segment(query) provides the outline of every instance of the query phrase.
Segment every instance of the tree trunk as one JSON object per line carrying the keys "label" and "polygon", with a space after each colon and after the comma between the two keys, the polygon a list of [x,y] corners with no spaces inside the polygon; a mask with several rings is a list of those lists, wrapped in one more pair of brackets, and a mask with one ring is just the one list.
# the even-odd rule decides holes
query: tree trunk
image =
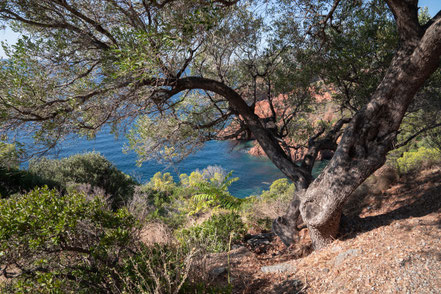
{"label": "tree trunk", "polygon": [[308,226],[310,236],[313,241],[314,248],[319,249],[317,248],[322,248],[326,246],[334,241],[339,231],[341,215],[342,213],[341,209],[334,211],[334,213],[325,224],[319,227]]}
{"label": "tree trunk", "polygon": [[346,129],[334,156],[322,173],[308,188],[305,192],[300,194],[300,214],[307,225],[315,248],[319,249],[330,243],[337,235],[341,212],[344,203],[355,189],[370,175],[383,165],[386,160],[387,153],[392,149],[396,139],[397,131],[404,115],[415,94],[434,71],[438,68],[441,54],[441,22],[439,18],[425,33],[420,40],[412,45],[406,44],[398,51],[389,68],[383,80],[378,87],[369,103],[352,120]]}
{"label": "tree trunk", "polygon": [[[396,18],[409,18],[413,21],[397,20],[397,27],[400,34],[401,44],[385,76],[373,95],[370,102],[358,113],[353,118],[345,130],[334,156],[320,176],[313,183],[309,168],[298,166],[288,157],[270,131],[265,128],[258,117],[237,92],[220,82],[200,77],[186,77],[178,80],[173,85],[176,93],[186,89],[202,89],[214,92],[225,97],[233,108],[241,115],[267,155],[280,170],[295,183],[298,190],[287,214],[274,222],[273,228],[286,244],[293,243],[296,234],[299,214],[307,225],[315,248],[320,248],[333,241],[337,234],[343,205],[346,200],[357,187],[370,175],[384,164],[387,154],[393,147],[403,116],[416,93],[433,72],[438,68],[441,54],[441,14],[433,19],[428,27],[419,27],[417,16],[417,0],[411,3],[395,0],[388,0]],[[407,9],[409,5],[413,5],[411,10]]]}

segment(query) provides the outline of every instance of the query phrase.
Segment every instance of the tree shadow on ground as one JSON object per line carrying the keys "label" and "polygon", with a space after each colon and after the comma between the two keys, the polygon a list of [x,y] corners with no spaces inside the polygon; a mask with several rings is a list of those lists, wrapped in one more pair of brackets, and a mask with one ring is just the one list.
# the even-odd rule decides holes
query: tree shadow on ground
{"label": "tree shadow on ground", "polygon": [[[344,240],[351,239],[362,233],[384,226],[390,225],[393,221],[417,217],[422,217],[437,211],[441,212],[441,172],[436,172],[426,177],[422,180],[415,180],[410,183],[404,183],[404,189],[399,191],[400,195],[394,204],[399,206],[399,207],[386,213],[362,218],[357,215],[346,216],[342,217],[341,226],[341,235],[340,239]],[[441,217],[434,223],[429,225],[441,228]],[[380,199],[378,203],[374,202],[373,205],[380,203],[380,205],[384,202]],[[384,199],[384,195],[379,197]],[[405,195],[408,197],[401,197]]]}
{"label": "tree shadow on ground", "polygon": [[295,279],[290,279],[292,280],[286,280],[281,283],[273,286],[273,293],[280,294],[290,293],[294,293],[299,294],[304,293],[305,288],[304,284],[300,281]]}

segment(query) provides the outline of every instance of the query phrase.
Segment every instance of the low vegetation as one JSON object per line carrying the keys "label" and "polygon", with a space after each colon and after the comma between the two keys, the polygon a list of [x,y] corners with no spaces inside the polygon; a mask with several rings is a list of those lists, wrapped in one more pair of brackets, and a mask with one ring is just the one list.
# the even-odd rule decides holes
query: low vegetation
{"label": "low vegetation", "polygon": [[100,189],[111,198],[112,206],[116,208],[121,206],[132,197],[136,183],[131,177],[118,170],[114,165],[103,156],[97,153],[91,153],[81,154],[58,160],[44,158],[30,162],[28,171],[39,176],[47,181],[52,181],[56,183],[58,189],[70,191],[77,190],[81,186],[83,189],[87,187],[89,190]]}
{"label": "low vegetation", "polygon": [[408,151],[403,153],[402,157],[401,157],[396,160],[397,168],[400,174],[404,174],[416,171],[422,168],[429,168],[435,165],[439,165],[441,162],[441,151],[434,148],[430,148],[422,146],[417,149]]}
{"label": "low vegetation", "polygon": [[[156,173],[148,182],[141,185],[115,168],[112,164],[99,154],[90,153],[59,160],[44,159],[31,162],[27,171],[14,166],[3,164],[1,178],[5,198],[0,200],[0,266],[4,279],[1,289],[3,293],[96,293],[100,292],[121,293],[231,293],[232,285],[221,286],[204,282],[203,277],[205,273],[192,273],[195,264],[202,261],[207,254],[228,252],[237,245],[244,245],[250,234],[270,232],[272,220],[286,211],[296,187],[286,179],[280,179],[272,183],[267,191],[240,200],[229,193],[228,188],[237,179],[219,167],[209,167],[179,176],[179,181],[175,181],[170,173]],[[391,157],[388,166],[369,178],[355,193],[346,206],[346,215],[355,215],[372,204],[369,198],[383,193],[401,176],[414,172],[421,167],[435,166],[441,162],[441,155],[437,150],[428,146],[421,146],[416,149],[404,152],[401,157]],[[17,189],[16,183],[21,183],[21,190]],[[151,230],[155,226],[162,230]],[[17,181],[7,182],[15,177]]]}

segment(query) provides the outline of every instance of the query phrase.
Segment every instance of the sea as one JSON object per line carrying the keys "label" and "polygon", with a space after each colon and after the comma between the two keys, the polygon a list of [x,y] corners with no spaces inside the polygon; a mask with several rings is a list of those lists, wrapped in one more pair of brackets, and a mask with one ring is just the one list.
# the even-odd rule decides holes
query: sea
{"label": "sea", "polygon": [[[124,146],[127,145],[127,140],[123,135],[117,138],[106,129],[98,133],[95,138],[91,140],[81,137],[73,137],[62,142],[58,147],[58,151],[49,156],[53,158],[62,158],[81,153],[90,152],[98,152],[104,156],[115,165],[118,169],[131,176],[141,183],[146,183],[158,172],[168,172],[174,177],[175,181],[179,181],[179,174],[185,173],[188,174],[196,170],[201,170],[209,166],[220,166],[227,172],[232,171],[232,176],[240,178],[229,187],[229,192],[236,197],[241,198],[254,195],[259,195],[263,190],[267,190],[273,181],[281,178],[285,178],[284,174],[267,158],[251,156],[247,153],[251,146],[250,142],[240,143],[229,141],[212,141],[208,142],[199,150],[182,161],[174,165],[164,165],[154,161],[150,161],[144,162],[141,167],[136,164],[137,156],[135,152],[123,152]],[[317,162],[313,172],[316,176],[324,167],[327,162]]]}

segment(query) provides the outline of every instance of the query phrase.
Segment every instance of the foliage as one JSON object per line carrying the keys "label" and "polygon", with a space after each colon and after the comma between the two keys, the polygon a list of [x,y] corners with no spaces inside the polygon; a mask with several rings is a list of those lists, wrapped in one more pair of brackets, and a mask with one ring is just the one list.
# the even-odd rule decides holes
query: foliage
{"label": "foliage", "polygon": [[36,174],[44,179],[50,180],[56,182],[59,188],[65,190],[71,190],[75,188],[76,184],[88,184],[94,187],[104,188],[104,192],[111,197],[113,207],[118,207],[132,197],[136,182],[129,176],[120,171],[110,162],[101,155],[97,153],[87,153],[83,154],[74,155],[70,157],[58,160],[43,158],[29,163],[29,172]]}
{"label": "foliage", "polygon": [[0,262],[5,272],[17,277],[2,286],[2,293],[178,293],[186,280],[195,252],[174,246],[163,245],[145,246],[138,241],[137,234],[139,227],[135,218],[124,209],[114,212],[109,210],[106,203],[99,197],[88,200],[84,194],[74,193],[62,195],[55,191],[44,188],[39,188],[25,195],[0,201]]}
{"label": "foliage", "polygon": [[295,185],[294,184],[289,182],[290,181],[286,178],[282,178],[282,179],[275,180],[271,185],[269,191],[263,191],[260,197],[264,200],[266,200],[278,198],[280,199],[285,198],[291,199],[293,194],[294,194],[295,189]]}
{"label": "foliage", "polygon": [[164,173],[158,172],[151,178],[149,182],[136,188],[133,198],[129,201],[128,206],[131,212],[143,221],[160,220],[173,228],[177,228],[183,225],[183,221],[187,217],[221,209],[236,210],[240,207],[242,200],[232,196],[228,191],[228,187],[238,178],[232,178],[232,172],[227,174],[222,168],[210,166],[201,171],[197,170],[188,175],[183,173],[179,177],[181,182],[175,183],[170,173]]}
{"label": "foliage", "polygon": [[[192,196],[193,207],[189,213],[191,215],[209,209],[209,208],[214,209],[220,208],[229,209],[238,209],[241,203],[240,199],[233,196],[228,192],[228,187],[234,182],[238,180],[238,178],[231,178],[232,174],[232,171],[221,180],[220,178],[222,175],[216,172],[213,177],[208,180],[203,181],[193,184],[196,189],[196,195]],[[190,182],[193,174],[200,174],[194,171],[190,177]]]}
{"label": "foliage", "polygon": [[146,185],[136,187],[133,197],[128,201],[127,206],[129,210],[136,218],[142,222],[156,221],[160,221],[173,228],[178,228],[185,222],[186,214],[182,212],[187,205],[187,201],[179,193],[180,189],[176,188],[169,194],[153,189],[148,184]]}
{"label": "foliage", "polygon": [[[396,28],[391,15],[383,1],[375,1],[362,5],[356,5],[351,12],[352,16],[346,18],[344,33],[337,28],[330,28],[326,32],[329,44],[325,53],[321,53],[319,48],[313,50],[314,54],[322,54],[321,57],[314,56],[312,64],[320,68],[321,75],[325,80],[327,85],[332,85],[338,89],[334,94],[333,98],[337,100],[341,106],[351,111],[359,109],[368,102],[372,94],[383,77],[386,69],[392,59],[398,43]],[[311,57],[308,53],[304,61],[308,62]]]}
{"label": "foliage", "polygon": [[[306,154],[300,166],[290,158],[290,151],[306,146],[311,151],[327,149],[337,150],[333,168],[325,169],[326,174],[316,179],[316,185],[332,185],[334,189],[309,190],[314,206],[301,205],[303,217],[318,216],[307,222],[321,228],[334,226],[334,232],[316,239],[315,243],[328,243],[338,228],[338,216],[335,211],[357,186],[384,163],[385,157],[392,148],[405,111],[416,112],[423,107],[416,102],[413,109],[408,107],[414,96],[440,90],[428,77],[439,65],[438,18],[433,18],[425,28],[417,23],[427,21],[424,16],[417,18],[418,2],[368,0],[364,1],[307,0],[287,1],[197,1],[119,1],[97,0],[90,6],[90,1],[22,0],[0,0],[0,19],[22,35],[16,45],[5,48],[8,59],[0,61],[0,135],[15,131],[15,136],[23,132],[33,137],[35,143],[51,149],[62,137],[74,133],[91,137],[103,126],[110,125],[114,133],[136,124],[129,136],[130,147],[138,152],[140,161],[159,159],[170,161],[180,160],[209,140],[239,138],[256,138],[272,161],[291,179],[306,187],[312,180],[312,167],[318,153]],[[320,107],[319,96],[325,91],[330,92],[339,124],[324,120],[312,125],[308,120],[311,112]],[[219,198],[228,199],[212,186],[201,186],[187,189],[182,186],[172,190],[187,192],[205,205],[218,207]],[[258,101],[269,104],[269,112],[259,113]],[[172,205],[189,198],[173,195]],[[411,67],[419,78],[396,73],[409,72]],[[315,234],[322,234],[322,230],[309,230]],[[316,207],[313,214],[304,211]],[[344,174],[334,174],[337,169]],[[203,209],[196,204],[196,211]]]}
{"label": "foliage", "polygon": [[274,181],[271,185],[269,190],[264,190],[260,195],[250,196],[244,199],[240,212],[246,224],[250,227],[256,230],[271,230],[271,226],[274,219],[286,212],[286,209],[292,200],[295,190],[295,185],[285,178],[282,178]]}
{"label": "foliage", "polygon": [[[49,148],[66,134],[75,133],[91,136],[104,124],[109,123],[113,129],[127,117],[140,117],[139,109],[162,107],[148,98],[162,93],[156,91],[155,86],[141,86],[138,81],[161,77],[172,77],[177,74],[181,75],[187,70],[188,61],[207,36],[227,12],[215,1],[171,1],[163,5],[155,2],[143,3],[136,1],[123,2],[98,0],[92,7],[89,1],[81,0],[69,3],[47,0],[42,1],[0,1],[1,12],[0,21],[8,22],[7,10],[17,16],[23,13],[33,21],[22,23],[18,21],[8,23],[17,31],[21,31],[23,35],[14,46],[5,48],[9,59],[0,61],[0,89],[12,89],[1,93],[4,102],[0,106],[0,118],[8,118],[2,121],[2,130],[25,130],[34,137],[36,144]],[[13,118],[12,109],[16,114],[28,116],[28,123]],[[42,27],[53,28],[46,31],[38,29],[32,25],[48,23]],[[8,105],[16,105],[20,107],[8,109]],[[187,125],[186,130],[191,131],[192,127]],[[158,119],[167,125],[166,120]]]}
{"label": "foliage", "polygon": [[188,275],[197,250],[186,251],[186,248],[172,245],[162,245],[156,244],[152,246],[141,245],[138,253],[132,257],[124,260],[124,271],[120,274],[123,286],[119,290],[125,293],[159,293],[157,294],[186,293],[184,288],[191,289],[187,280]]}
{"label": "foliage", "polygon": [[228,251],[232,242],[235,242],[241,239],[246,232],[245,226],[238,214],[230,211],[229,213],[215,214],[201,224],[188,228],[184,228],[177,232],[177,239],[181,242],[182,246],[186,246],[199,248],[201,247],[210,252],[219,252]]}
{"label": "foliage", "polygon": [[433,148],[441,152],[441,128],[437,128],[428,132],[427,141],[428,139],[428,144]]}
{"label": "foliage", "polygon": [[414,151],[404,152],[401,158],[397,158],[397,164],[399,173],[403,174],[408,173],[425,167],[429,167],[441,163],[441,154],[439,150],[427,148],[423,146]]}
{"label": "foliage", "polygon": [[146,187],[150,188],[157,191],[170,195],[176,187],[176,185],[173,178],[170,173],[166,173],[162,174],[161,172],[157,172],[150,180]]}
{"label": "foliage", "polygon": [[[316,102],[311,89],[319,93],[337,87],[336,95],[338,102],[359,106],[365,101],[381,77],[396,47],[397,39],[390,13],[380,1],[354,2],[342,3],[333,16],[338,24],[325,31],[326,46],[321,46],[316,38],[309,38],[302,26],[319,26],[315,15],[299,19],[305,1],[292,2],[280,1],[266,5],[245,1],[171,1],[164,5],[153,4],[143,5],[136,1],[120,2],[99,0],[93,7],[83,0],[67,4],[48,0],[23,2],[16,0],[3,3],[5,9],[0,16],[4,21],[12,20],[14,29],[24,34],[17,44],[7,49],[8,59],[2,62],[2,89],[12,89],[3,93],[5,103],[0,109],[3,118],[0,130],[26,128],[38,144],[51,147],[67,133],[76,133],[91,136],[104,124],[109,124],[114,131],[129,118],[138,120],[129,134],[129,146],[139,154],[139,162],[154,158],[163,161],[177,161],[199,148],[205,141],[223,137],[223,129],[234,122],[245,132],[243,117],[233,111],[227,97],[206,90],[205,86],[197,84],[190,87],[179,86],[176,82],[190,75],[219,81],[230,89],[236,91],[244,102],[252,105],[252,101],[267,100],[281,112],[268,118],[276,127],[277,137],[298,136],[304,143],[317,129],[306,121]],[[323,10],[330,1],[313,1],[305,11]],[[280,93],[286,94],[287,99],[275,100]]]}
{"label": "foliage", "polygon": [[18,270],[20,279],[12,286],[16,292],[26,292],[31,289],[60,292],[64,290],[82,293],[86,288],[95,292],[112,288],[112,280],[117,280],[114,270],[118,268],[120,260],[129,254],[136,227],[136,221],[125,209],[121,209],[116,212],[109,211],[106,207],[106,203],[99,198],[88,201],[84,195],[75,193],[63,195],[59,195],[57,191],[44,188],[39,188],[27,194],[19,197],[14,197],[0,202],[0,245],[0,263],[6,267],[5,271]]}
{"label": "foliage", "polygon": [[12,169],[13,168],[17,169],[19,166],[19,158],[23,151],[21,148],[17,148],[17,144],[9,144],[2,141],[0,141],[0,168]]}
{"label": "foliage", "polygon": [[41,187],[46,185],[53,189],[60,186],[55,182],[50,179],[44,179],[38,175],[25,170],[15,169],[8,169],[0,166],[0,195],[3,197],[7,197],[14,194],[31,191],[34,187]]}

